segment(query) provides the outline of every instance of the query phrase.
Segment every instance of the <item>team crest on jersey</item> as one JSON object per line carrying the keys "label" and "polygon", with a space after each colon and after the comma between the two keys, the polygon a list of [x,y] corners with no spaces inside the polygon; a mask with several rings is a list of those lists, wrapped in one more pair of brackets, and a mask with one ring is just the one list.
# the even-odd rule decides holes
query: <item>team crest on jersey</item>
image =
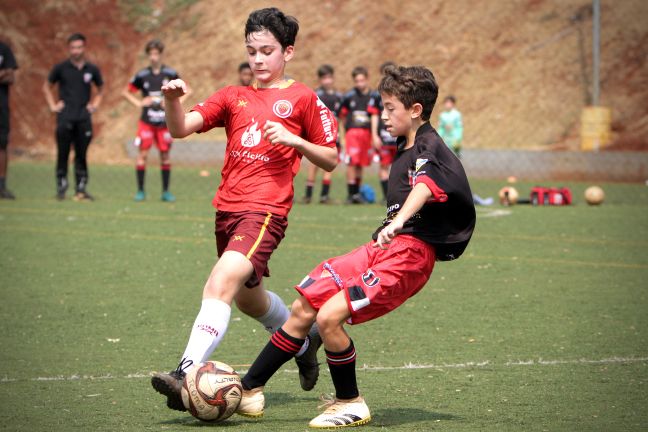
{"label": "team crest on jersey", "polygon": [[373,287],[379,283],[380,282],[380,278],[374,273],[372,269],[368,269],[362,276],[363,283],[368,287]]}
{"label": "team crest on jersey", "polygon": [[289,117],[292,113],[293,107],[290,101],[286,100],[279,100],[274,103],[273,107],[273,111],[277,116],[281,118],[285,118]]}
{"label": "team crest on jersey", "polygon": [[428,159],[416,159],[415,166],[415,171],[418,172],[428,161]]}
{"label": "team crest on jersey", "polygon": [[86,72],[85,74],[84,72],[83,78],[85,83],[90,83],[90,82],[92,78],[92,74],[90,72]]}
{"label": "team crest on jersey", "polygon": [[261,131],[258,127],[258,122],[255,122],[253,118],[253,123],[245,130],[241,137],[241,145],[244,147],[253,147],[259,144],[261,139]]}

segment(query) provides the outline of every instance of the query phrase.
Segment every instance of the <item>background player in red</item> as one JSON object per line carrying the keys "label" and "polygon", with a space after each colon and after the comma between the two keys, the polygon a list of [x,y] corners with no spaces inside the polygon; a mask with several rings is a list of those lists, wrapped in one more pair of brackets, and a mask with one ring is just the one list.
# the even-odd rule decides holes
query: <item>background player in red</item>
{"label": "background player in red", "polygon": [[[180,77],[174,69],[162,63],[164,44],[159,40],[155,39],[148,42],[144,48],[149,60],[149,66],[137,72],[122,95],[136,107],[141,107],[142,111],[138,125],[137,137],[135,142],[139,150],[136,162],[136,172],[137,190],[134,201],[143,201],[146,197],[144,184],[148,153],[154,142],[160,153],[160,159],[162,182],[162,201],[174,202],[175,198],[169,190],[171,173],[170,152],[172,139],[165,122],[165,114],[161,88],[170,81]],[[136,92],[141,92],[141,99],[134,96]],[[183,99],[190,94],[189,88]]]}
{"label": "background player in red", "polygon": [[[334,69],[330,64],[325,64],[319,67],[317,71],[319,86],[315,91],[320,100],[329,108],[334,115],[339,115],[343,95],[335,89],[334,78]],[[311,202],[313,189],[319,168],[315,165],[311,164],[308,169],[308,173],[305,190],[305,194],[301,202],[307,204]],[[329,195],[332,176],[330,172],[325,171],[322,180],[322,185],[319,202],[322,204],[330,203],[330,199]],[[340,149],[339,136],[336,142],[338,153]]]}
{"label": "background player in red", "polygon": [[[86,190],[89,178],[87,162],[87,151],[93,136],[91,115],[98,109],[103,97],[103,80],[99,68],[86,60],[85,54],[86,42],[85,36],[79,33],[74,33],[68,39],[68,59],[54,66],[43,86],[44,95],[51,112],[57,114],[56,140],[58,153],[56,170],[57,200],[64,200],[68,185],[67,175],[70,149],[73,144],[75,156],[74,161],[76,186],[74,199],[78,201],[90,201],[94,199]],[[53,89],[58,84],[58,99],[54,98]],[[92,98],[92,86],[93,82],[97,90]]]}
{"label": "background player in red", "polygon": [[371,122],[368,108],[371,92],[369,88],[368,73],[366,67],[358,66],[353,69],[352,74],[354,82],[354,88],[344,96],[340,112],[340,118],[344,120],[345,130],[345,148],[347,167],[347,184],[348,192],[347,203],[352,204],[364,203],[360,193],[360,188],[363,172],[363,167],[369,166],[371,162]]}
{"label": "background player in red", "polygon": [[10,47],[0,41],[0,199],[16,199],[13,194],[6,186],[6,179],[8,164],[8,155],[7,148],[9,143],[10,121],[9,92],[9,86],[14,83],[15,75],[15,70],[19,68]]}
{"label": "background player in red", "polygon": [[[396,144],[397,138],[392,136],[387,130],[384,122],[380,117],[384,108],[381,97],[379,92],[374,91],[370,100],[368,110],[371,115],[371,122],[372,142],[379,157],[379,161],[380,165],[378,174],[383,194],[383,203],[386,203],[389,173],[390,167],[396,154],[397,148]],[[396,66],[393,62],[387,61],[380,66],[380,73],[384,76],[384,71],[389,67]]]}
{"label": "background player in red", "polygon": [[324,413],[311,420],[309,426],[317,428],[337,428],[364,424],[371,420],[370,411],[359,392],[355,375],[356,352],[352,341],[344,329],[344,323],[359,324],[382,316],[397,308],[422,288],[430,277],[436,260],[444,261],[458,258],[466,248],[475,226],[475,213],[468,181],[460,161],[444,143],[429,122],[439,90],[433,75],[428,69],[419,66],[387,69],[379,87],[385,108],[382,117],[388,131],[399,138],[399,150],[389,177],[387,217],[373,235],[373,240],[345,255],[325,260],[303,279],[296,289],[302,295],[292,305],[290,318],[271,338],[242,380],[243,397],[237,413],[260,416],[264,410],[263,387],[274,373],[297,352],[313,323],[317,323],[323,341],[336,396]]}
{"label": "background player in red", "polygon": [[[252,86],[232,86],[223,88],[185,114],[179,99],[186,93],[187,84],[180,80],[174,80],[162,87],[166,103],[166,119],[171,134],[178,138],[224,126],[228,137],[221,182],[212,203],[217,210],[215,228],[218,259],[204,287],[202,304],[192,329],[186,349],[176,370],[170,373],[156,373],[151,380],[155,390],[167,396],[167,404],[170,408],[185,411],[180,392],[186,368],[208,359],[223,337],[229,322],[232,301],[244,313],[258,320],[271,332],[276,331],[288,317],[289,313],[281,297],[264,289],[261,278],[269,275],[268,262],[272,253],[284,236],[287,225],[287,216],[293,204],[293,179],[298,171],[302,155],[329,172],[337,165],[336,139],[337,127],[335,118],[310,88],[285,77],[285,65],[293,58],[295,40],[299,27],[296,19],[285,15],[274,7],[251,12],[245,27],[245,46],[256,81]],[[316,355],[319,344],[315,338],[314,343],[304,344],[297,359],[302,389],[311,390],[315,384],[319,370]]]}

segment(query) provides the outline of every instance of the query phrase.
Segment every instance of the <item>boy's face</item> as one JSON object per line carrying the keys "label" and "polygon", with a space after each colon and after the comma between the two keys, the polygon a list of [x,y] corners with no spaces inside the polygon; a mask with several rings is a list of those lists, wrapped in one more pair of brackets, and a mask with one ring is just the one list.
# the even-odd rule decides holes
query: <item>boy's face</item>
{"label": "boy's face", "polygon": [[453,104],[452,100],[445,100],[444,103],[444,107],[446,111],[449,111],[453,109],[454,107],[454,102]]}
{"label": "boy's face", "polygon": [[394,137],[403,136],[407,136],[412,128],[413,124],[413,119],[419,116],[415,113],[417,105],[419,108],[421,104],[415,104],[408,109],[404,105],[397,97],[384,93],[381,94],[384,109],[381,114],[381,118],[385,124],[387,131]]}
{"label": "boy's face", "polygon": [[148,53],[148,57],[149,61],[152,66],[159,66],[161,63],[162,57],[162,53],[157,49],[150,49]]}
{"label": "boy's face", "polygon": [[354,80],[354,85],[356,89],[357,89],[361,92],[365,92],[368,88],[368,78],[366,75],[362,74],[358,74],[353,78]]}
{"label": "boy's face", "polygon": [[321,87],[327,90],[329,90],[333,88],[334,84],[334,77],[332,74],[328,74],[319,78],[319,83]]}
{"label": "boy's face", "polygon": [[285,64],[293,58],[294,46],[289,46],[283,51],[281,45],[270,31],[266,30],[250,34],[246,40],[246,47],[248,54],[248,61],[253,70],[253,74],[258,81],[264,84],[271,84],[276,81],[283,79]]}
{"label": "boy's face", "polygon": [[79,61],[83,59],[85,47],[85,42],[81,40],[75,40],[68,43],[68,50],[70,58],[74,61]]}
{"label": "boy's face", "polygon": [[249,68],[243,68],[239,73],[239,81],[242,86],[249,86],[252,82],[253,78],[253,74],[251,69]]}

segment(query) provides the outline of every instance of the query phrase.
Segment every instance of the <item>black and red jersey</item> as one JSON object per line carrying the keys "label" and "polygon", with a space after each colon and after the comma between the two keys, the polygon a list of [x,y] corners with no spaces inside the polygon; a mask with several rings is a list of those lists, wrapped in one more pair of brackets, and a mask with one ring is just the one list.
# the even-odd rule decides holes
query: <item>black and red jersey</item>
{"label": "black and red jersey", "polygon": [[397,141],[397,137],[392,137],[390,133],[387,130],[384,123],[380,117],[382,112],[384,109],[380,93],[376,91],[377,92],[372,92],[371,98],[369,102],[368,111],[371,115],[378,115],[380,120],[379,119],[378,133],[382,141],[383,145],[396,145]]}
{"label": "black and red jersey", "polygon": [[162,94],[161,87],[170,81],[180,77],[173,68],[163,65],[157,75],[150,66],[138,71],[131,80],[128,86],[129,90],[134,93],[140,91],[143,97],[149,96],[153,98],[153,104],[142,109],[141,120],[148,124],[159,126],[165,124],[165,115],[162,103],[163,99]]}
{"label": "black and red jersey", "polygon": [[391,222],[405,202],[413,187],[420,182],[426,184],[432,193],[432,198],[404,224],[401,234],[410,234],[434,246],[436,251],[437,260],[445,261],[458,258],[464,251],[472,235],[476,221],[476,213],[469,184],[461,162],[445,144],[436,131],[428,122],[417,130],[414,146],[403,150],[404,138],[398,138],[399,149],[390,171],[387,198],[387,217],[373,235],[375,241],[380,230]]}
{"label": "black and red jersey", "polygon": [[48,77],[48,81],[52,84],[58,84],[59,99],[64,102],[64,107],[57,117],[69,120],[85,120],[91,117],[87,109],[87,105],[90,101],[91,97],[91,84],[94,83],[96,87],[103,87],[103,81],[101,73],[97,66],[87,61],[79,68],[69,59],[54,66]]}
{"label": "black and red jersey", "polygon": [[371,90],[366,93],[361,92],[356,88],[355,88],[345,94],[341,105],[340,114],[341,117],[346,116],[345,123],[345,129],[347,130],[356,128],[365,129],[371,129],[371,116],[368,110],[369,104],[372,94]]}
{"label": "black and red jersey", "polygon": [[339,117],[341,106],[342,106],[343,96],[340,92],[334,90],[332,91],[328,91],[321,87],[320,87],[315,90],[315,92],[319,98],[333,114],[337,117]]}

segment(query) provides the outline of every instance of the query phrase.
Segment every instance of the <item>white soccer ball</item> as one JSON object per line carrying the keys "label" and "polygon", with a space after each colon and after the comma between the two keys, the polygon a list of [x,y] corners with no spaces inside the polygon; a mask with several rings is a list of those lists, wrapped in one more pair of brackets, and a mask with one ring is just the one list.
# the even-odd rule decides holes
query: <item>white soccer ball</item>
{"label": "white soccer ball", "polygon": [[211,422],[218,422],[229,418],[236,410],[241,400],[242,394],[241,379],[234,369],[225,363],[214,361],[209,361],[195,366],[185,375],[181,394],[184,405],[193,416],[201,420]]}

